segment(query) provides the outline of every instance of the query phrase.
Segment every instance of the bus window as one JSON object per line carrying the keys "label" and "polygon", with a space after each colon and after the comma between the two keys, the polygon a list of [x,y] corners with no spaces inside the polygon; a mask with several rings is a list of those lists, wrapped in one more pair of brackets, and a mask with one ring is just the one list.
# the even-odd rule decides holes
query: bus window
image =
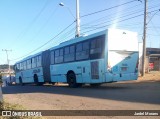
{"label": "bus window", "polygon": [[20,71],[20,64],[18,64],[20,63],[16,64],[16,70],[17,72]]}
{"label": "bus window", "polygon": [[20,69],[22,72],[23,68],[23,63],[20,63]]}
{"label": "bus window", "polygon": [[28,60],[27,61],[27,69],[31,69],[31,59],[30,59]]}
{"label": "bus window", "polygon": [[41,56],[39,56],[41,55],[37,56],[36,60],[37,58],[37,67],[41,67]]}
{"label": "bus window", "polygon": [[65,55],[69,54],[69,47],[66,47],[64,53]]}
{"label": "bus window", "polygon": [[82,51],[82,43],[80,43],[76,45],[76,52],[78,52]]}
{"label": "bus window", "polygon": [[90,59],[96,59],[104,57],[104,38],[102,35],[101,37],[93,38],[95,39],[91,40],[91,44],[90,55]]}
{"label": "bus window", "polygon": [[75,57],[74,59],[75,55],[75,46],[73,45],[69,47],[66,47],[64,53],[65,51],[64,58],[64,62],[69,62],[74,61]]}
{"label": "bus window", "polygon": [[75,46],[70,46],[70,54],[75,53]]}
{"label": "bus window", "polygon": [[55,63],[62,63],[63,61],[63,49],[59,49],[61,50],[56,50],[55,53]]}
{"label": "bus window", "polygon": [[89,42],[87,41],[82,43],[77,44],[76,49],[76,60],[84,60],[89,58]]}
{"label": "bus window", "polygon": [[36,58],[32,58],[32,68],[35,68],[36,66]]}
{"label": "bus window", "polygon": [[83,45],[83,50],[89,50],[89,42],[87,41],[88,42],[84,42]]}
{"label": "bus window", "polygon": [[54,64],[54,51],[51,51],[51,64]]}
{"label": "bus window", "polygon": [[96,47],[96,40],[95,39],[91,41],[91,49],[95,49]]}
{"label": "bus window", "polygon": [[24,61],[23,64],[23,70],[26,70],[27,68],[26,61]]}

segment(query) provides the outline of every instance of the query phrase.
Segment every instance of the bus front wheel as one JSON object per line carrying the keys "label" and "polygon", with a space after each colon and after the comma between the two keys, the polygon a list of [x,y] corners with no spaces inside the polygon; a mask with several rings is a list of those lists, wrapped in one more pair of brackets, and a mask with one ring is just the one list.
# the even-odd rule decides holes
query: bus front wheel
{"label": "bus front wheel", "polygon": [[78,85],[76,81],[76,77],[75,73],[71,72],[67,74],[67,82],[69,85],[69,87],[74,88],[78,87]]}

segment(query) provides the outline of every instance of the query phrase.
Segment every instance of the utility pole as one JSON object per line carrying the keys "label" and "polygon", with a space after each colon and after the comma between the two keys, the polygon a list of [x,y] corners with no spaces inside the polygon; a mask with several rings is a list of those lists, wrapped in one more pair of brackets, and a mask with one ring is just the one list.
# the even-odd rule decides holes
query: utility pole
{"label": "utility pole", "polygon": [[145,0],[144,9],[144,24],[143,37],[143,50],[142,63],[142,76],[146,75],[145,74],[145,65],[146,51],[146,37],[147,23],[147,0]]}
{"label": "utility pole", "polygon": [[2,49],[2,51],[5,51],[7,56],[8,69],[9,76],[11,76],[10,71],[10,65],[8,56],[8,52],[13,50]]}
{"label": "utility pole", "polygon": [[79,6],[79,0],[76,0],[76,37],[79,37],[80,35],[80,19]]}

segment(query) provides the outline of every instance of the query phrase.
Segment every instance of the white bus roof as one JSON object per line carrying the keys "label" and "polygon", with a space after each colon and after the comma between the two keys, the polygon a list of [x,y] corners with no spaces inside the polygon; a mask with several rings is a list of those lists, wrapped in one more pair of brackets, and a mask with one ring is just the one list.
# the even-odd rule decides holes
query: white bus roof
{"label": "white bus roof", "polygon": [[24,58],[19,61],[18,60],[15,64],[25,61],[36,56],[40,55],[43,51],[37,53]]}
{"label": "white bus roof", "polygon": [[[118,31],[125,32],[123,33],[128,32],[135,34],[137,33],[135,32],[134,32],[122,29],[107,29],[102,31],[86,36],[82,36],[77,38],[71,39],[67,41],[63,42],[56,46],[52,47],[49,49],[47,50],[52,50],[66,46],[71,44],[86,40],[87,39],[88,39],[102,35],[109,34],[107,33],[112,32],[113,34],[111,35],[115,35],[114,34],[113,31],[117,32]],[[40,52],[35,54],[27,57],[15,63],[15,64],[18,63],[22,62],[33,57],[40,55],[43,51]]]}
{"label": "white bus roof", "polygon": [[107,33],[107,30],[103,30],[105,31],[101,31],[87,36],[82,36],[77,38],[71,39],[67,41],[63,42],[58,45],[51,48],[49,49],[52,50],[63,47],[68,45],[82,41],[84,41],[84,40],[92,38],[98,36],[102,35]]}

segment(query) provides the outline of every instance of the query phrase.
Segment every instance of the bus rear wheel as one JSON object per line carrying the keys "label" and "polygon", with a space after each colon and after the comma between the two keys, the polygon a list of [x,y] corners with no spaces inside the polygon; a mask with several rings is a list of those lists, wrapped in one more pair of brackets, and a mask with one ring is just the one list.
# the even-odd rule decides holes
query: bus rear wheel
{"label": "bus rear wheel", "polygon": [[36,75],[34,75],[34,81],[35,85],[38,85],[39,86],[44,84],[38,81],[38,76]]}
{"label": "bus rear wheel", "polygon": [[75,73],[71,72],[67,74],[67,82],[69,85],[69,87],[74,88],[78,87],[78,85],[76,81],[76,78]]}

